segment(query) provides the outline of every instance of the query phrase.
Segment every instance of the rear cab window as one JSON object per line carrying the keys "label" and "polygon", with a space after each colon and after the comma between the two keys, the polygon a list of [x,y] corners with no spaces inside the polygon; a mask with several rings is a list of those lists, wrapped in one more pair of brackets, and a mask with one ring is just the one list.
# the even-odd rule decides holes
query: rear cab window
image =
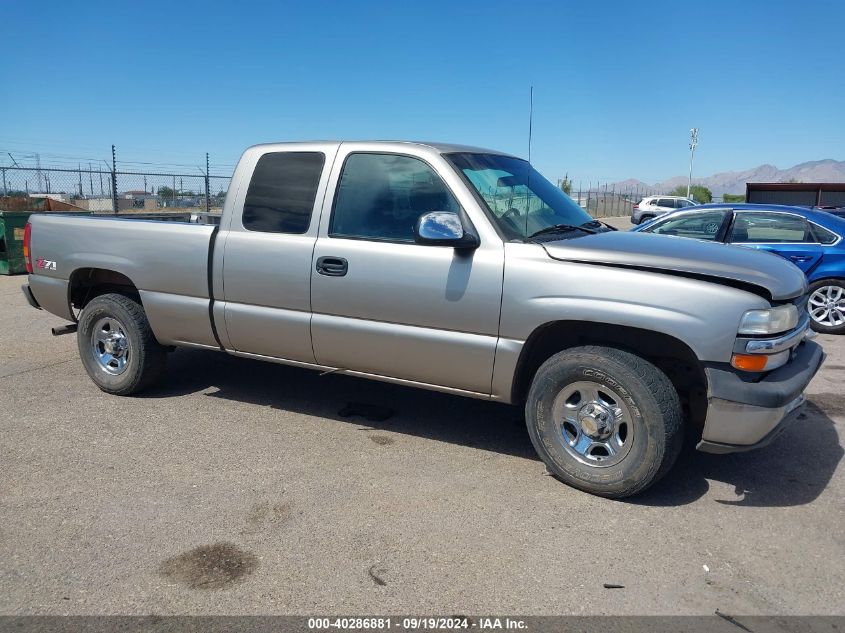
{"label": "rear cab window", "polygon": [[261,156],[256,164],[245,199],[242,217],[242,223],[245,229],[251,231],[274,233],[303,234],[308,231],[313,213],[317,190],[325,162],[325,155],[321,152],[271,152]]}

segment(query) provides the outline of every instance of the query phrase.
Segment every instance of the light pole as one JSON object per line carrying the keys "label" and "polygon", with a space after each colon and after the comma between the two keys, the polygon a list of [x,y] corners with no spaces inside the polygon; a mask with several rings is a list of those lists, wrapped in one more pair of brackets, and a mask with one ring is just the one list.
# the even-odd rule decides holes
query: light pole
{"label": "light pole", "polygon": [[698,128],[693,128],[689,130],[690,134],[690,142],[689,146],[691,154],[690,155],[690,162],[688,182],[687,193],[687,198],[690,198],[691,182],[692,172],[694,155],[698,140]]}

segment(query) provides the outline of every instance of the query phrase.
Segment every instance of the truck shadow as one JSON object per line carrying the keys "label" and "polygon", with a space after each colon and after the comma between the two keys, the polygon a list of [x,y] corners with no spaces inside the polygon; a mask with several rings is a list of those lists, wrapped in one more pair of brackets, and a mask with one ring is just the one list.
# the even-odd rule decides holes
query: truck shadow
{"label": "truck shadow", "polygon": [[[333,420],[367,430],[392,432],[461,445],[527,459],[539,462],[527,434],[521,408],[335,374],[320,376],[317,372],[234,357],[218,353],[184,349],[170,355],[166,379],[159,386],[141,395],[147,398],[167,398],[213,389],[208,396]],[[821,394],[811,397],[803,415],[770,446],[750,453],[716,456],[685,449],[672,470],[651,489],[624,502],[649,506],[677,506],[692,503],[709,493],[712,483],[720,482],[734,487],[731,498],[714,500],[720,504],[757,507],[795,506],[812,502],[824,491],[844,453],[832,416],[845,416],[845,395]],[[349,403],[361,403],[360,415],[349,408]]]}
{"label": "truck shadow", "polygon": [[713,492],[714,502],[725,505],[756,507],[777,507],[802,505],[814,501],[827,487],[844,453],[834,421],[827,415],[843,415],[842,405],[845,401],[845,397],[830,398],[831,393],[808,397],[809,401],[802,413],[771,445],[755,451],[725,455],[709,455],[689,449],[682,453],[673,469],[658,484],[629,501],[635,504],[655,506],[677,506],[693,502],[710,492],[711,486],[720,482],[733,487],[733,493]]}
{"label": "truck shadow", "polygon": [[[367,430],[391,432],[462,445],[538,461],[525,429],[522,408],[337,374],[321,375],[316,371],[240,358],[214,352],[181,349],[169,356],[167,374],[158,386],[140,395],[145,398],[165,398],[194,393],[213,388],[207,395],[217,398],[253,404],[274,409],[332,420]],[[350,403],[365,405],[349,407]]]}

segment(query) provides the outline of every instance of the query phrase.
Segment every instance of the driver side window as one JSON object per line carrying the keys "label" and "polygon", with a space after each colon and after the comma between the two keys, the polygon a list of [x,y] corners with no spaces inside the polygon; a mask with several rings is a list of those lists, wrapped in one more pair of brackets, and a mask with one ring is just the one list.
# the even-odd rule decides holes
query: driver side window
{"label": "driver side window", "polygon": [[419,215],[433,211],[460,212],[460,206],[445,184],[429,165],[418,159],[402,155],[359,153],[349,155],[344,165],[337,191],[329,231],[330,237],[347,237],[391,241],[414,242],[414,227]]}
{"label": "driver side window", "polygon": [[726,209],[702,213],[691,213],[668,219],[648,231],[657,234],[677,236],[711,241],[715,240],[727,213]]}

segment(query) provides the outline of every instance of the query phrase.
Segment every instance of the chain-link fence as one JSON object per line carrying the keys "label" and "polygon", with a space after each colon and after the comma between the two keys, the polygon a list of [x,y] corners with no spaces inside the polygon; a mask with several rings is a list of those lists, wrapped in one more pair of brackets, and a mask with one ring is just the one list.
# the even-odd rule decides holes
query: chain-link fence
{"label": "chain-link fence", "polygon": [[220,211],[231,179],[229,176],[209,175],[202,173],[164,173],[156,172],[114,171],[93,167],[73,169],[12,166],[0,168],[2,175],[2,196],[13,198],[51,198],[89,211],[106,213],[178,211]]}
{"label": "chain-link fence", "polygon": [[654,188],[640,187],[620,187],[607,183],[574,183],[567,179],[559,179],[558,184],[568,195],[591,215],[596,218],[627,216],[632,214],[634,204],[639,203],[644,197],[667,194],[663,191]]}

